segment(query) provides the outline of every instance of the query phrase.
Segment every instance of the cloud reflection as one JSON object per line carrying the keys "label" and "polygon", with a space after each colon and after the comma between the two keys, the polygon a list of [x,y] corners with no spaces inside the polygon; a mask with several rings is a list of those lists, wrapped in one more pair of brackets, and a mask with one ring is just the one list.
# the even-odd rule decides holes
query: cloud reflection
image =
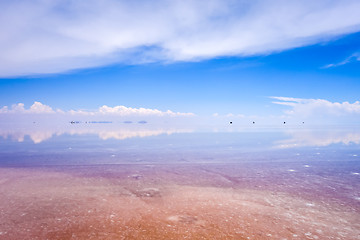
{"label": "cloud reflection", "polygon": [[40,126],[35,124],[32,126],[28,126],[21,128],[13,126],[5,128],[1,127],[0,130],[0,137],[14,141],[23,142],[28,137],[36,144],[46,141],[56,136],[66,135],[95,135],[104,140],[112,139],[121,140],[132,138],[142,138],[161,135],[163,134],[170,135],[176,133],[188,133],[194,131],[191,129],[186,129],[171,127],[164,127],[144,125],[141,126],[135,125],[109,124],[89,124],[67,125],[59,126],[55,127],[50,125],[48,126]]}
{"label": "cloud reflection", "polygon": [[[269,139],[272,146],[283,149],[287,148],[306,147],[323,147],[335,144],[341,144],[345,145],[356,144],[360,144],[360,128],[300,128],[248,127],[249,126],[229,127],[219,126],[219,128],[212,126],[208,128],[190,124],[184,125],[156,124],[144,124],[134,123],[130,124],[124,123],[82,123],[76,124],[64,123],[57,125],[53,124],[45,125],[38,123],[24,124],[0,125],[0,137],[12,141],[23,142],[28,139],[36,144],[48,141],[55,137],[64,135],[75,136],[95,136],[102,140],[108,140],[113,139],[118,140],[122,140],[134,138],[143,138],[162,135],[170,135],[178,133],[206,132],[219,133],[240,133],[249,134],[254,133],[254,136],[261,136],[257,133],[270,133],[274,133],[272,139]],[[239,135],[226,135],[230,138]],[[277,133],[284,133],[280,135]],[[277,138],[281,136],[281,139]]]}
{"label": "cloud reflection", "polygon": [[342,144],[346,145],[355,144],[360,144],[360,131],[357,129],[338,129],[334,130],[330,129],[328,130],[320,129],[322,130],[306,129],[300,130],[288,130],[284,133],[291,138],[289,138],[282,140],[276,142],[276,146],[279,148],[284,148],[307,147],[311,146],[316,147],[323,147],[328,146],[334,144]]}

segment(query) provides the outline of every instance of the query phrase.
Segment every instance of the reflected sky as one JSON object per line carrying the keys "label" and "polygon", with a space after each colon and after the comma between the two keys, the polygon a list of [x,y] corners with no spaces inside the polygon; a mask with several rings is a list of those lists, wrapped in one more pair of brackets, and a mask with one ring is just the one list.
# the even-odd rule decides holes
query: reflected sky
{"label": "reflected sky", "polygon": [[19,125],[20,124],[10,125],[10,124],[1,126],[0,131],[0,136],[5,139],[8,139],[19,142],[23,142],[27,136],[35,143],[40,143],[54,137],[64,135],[91,135],[98,136],[99,139],[103,140],[112,139],[123,140],[129,138],[156,136],[163,134],[169,135],[175,133],[191,132],[191,129],[184,129],[172,127],[163,127],[151,125],[145,125],[147,122],[139,122],[131,123],[133,122],[118,123],[118,124],[109,122],[101,123],[103,122],[98,123],[94,122],[90,123],[65,123],[57,125],[41,124],[35,122],[31,124]]}
{"label": "reflected sky", "polygon": [[[294,126],[272,127],[240,126],[225,125],[221,126],[174,126],[167,124],[140,123],[136,122],[128,123],[88,123],[82,122],[76,124],[66,123],[55,125],[49,124],[29,123],[25,125],[9,124],[0,128],[0,164],[41,164],[85,164],[158,163],[235,163],[245,161],[296,161],[316,158],[318,160],[338,160],[340,152],[348,152],[343,156],[355,158],[359,155],[360,133],[360,128],[352,126],[344,127],[316,127]],[[56,158],[49,158],[49,154],[55,154]]]}
{"label": "reflected sky", "polygon": [[360,130],[355,127],[320,127],[286,126],[269,128],[252,126],[177,126],[135,122],[131,123],[89,123],[50,125],[31,123],[24,125],[9,124],[0,128],[0,230],[0,239],[89,239],[93,238],[112,239],[211,239],[273,239],[358,239],[360,226]]}
{"label": "reflected sky", "polygon": [[[80,136],[87,136],[94,139],[97,137],[99,141],[102,140],[122,140],[134,138],[146,138],[158,136],[168,136],[173,134],[190,133],[196,134],[202,132],[215,134],[234,133],[232,135],[252,133],[255,135],[272,133],[274,137],[273,146],[280,148],[311,147],[312,146],[322,147],[334,144],[350,145],[351,144],[360,145],[360,126],[354,126],[343,127],[338,126],[316,127],[293,126],[287,127],[280,127],[220,126],[202,127],[189,125],[185,126],[174,126],[167,124],[160,125],[158,124],[149,124],[146,122],[126,122],[122,123],[102,122],[97,123],[95,122],[89,123],[85,122],[73,123],[64,123],[55,125],[34,123],[24,124],[4,124],[0,125],[0,141],[17,142],[31,141],[36,144],[51,140],[53,141],[60,136],[66,135],[70,139],[72,135],[74,140]],[[258,141],[262,141],[262,137],[259,137]],[[249,138],[249,142],[254,138]]]}
{"label": "reflected sky", "polygon": [[293,130],[294,129],[285,130],[284,132],[288,137],[276,143],[279,148],[285,148],[308,147],[315,146],[319,147],[323,147],[335,144],[348,145],[360,145],[360,132],[359,128],[354,127],[350,128],[344,128],[337,127],[325,129],[323,128],[318,129],[314,128],[309,129]]}

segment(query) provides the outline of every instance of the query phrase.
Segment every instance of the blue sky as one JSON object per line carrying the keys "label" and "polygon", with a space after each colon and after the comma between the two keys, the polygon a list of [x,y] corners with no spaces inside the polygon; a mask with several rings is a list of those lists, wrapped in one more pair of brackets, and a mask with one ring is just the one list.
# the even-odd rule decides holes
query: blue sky
{"label": "blue sky", "polygon": [[[13,4],[1,2],[3,11],[9,11],[0,20],[9,22],[13,17],[12,13],[22,10],[24,14],[15,22],[1,25],[0,48],[4,53],[0,60],[0,106],[3,114],[9,114],[13,104],[23,103],[26,110],[35,102],[66,112],[71,110],[78,111],[97,112],[100,106],[157,109],[162,112],[170,111],[184,113],[193,113],[199,116],[221,116],[229,114],[240,117],[298,115],[309,117],[321,113],[325,118],[329,115],[334,118],[344,116],[355,121],[360,119],[360,60],[360,18],[354,8],[360,9],[359,1],[346,1],[342,4],[332,1],[321,1],[312,4],[301,1],[286,2],[277,0],[269,10],[267,1],[243,1],[239,4],[232,1],[211,1],[205,7],[196,1],[156,1],[155,7],[144,1],[136,1],[141,8],[122,1],[108,0],[99,5],[99,1],[91,1],[85,6],[70,0],[67,6],[57,0],[52,4],[42,1],[35,1],[31,6],[25,1],[17,1]],[[168,16],[159,17],[150,12],[163,8],[179,18]],[[136,16],[144,16],[145,20],[140,22]],[[113,14],[105,15],[111,7]],[[125,8],[134,15],[124,13]],[[47,19],[48,23],[42,23],[41,19]],[[118,13],[123,13],[123,17],[118,17]],[[87,10],[89,15],[80,10]],[[87,25],[83,24],[91,18]]]}

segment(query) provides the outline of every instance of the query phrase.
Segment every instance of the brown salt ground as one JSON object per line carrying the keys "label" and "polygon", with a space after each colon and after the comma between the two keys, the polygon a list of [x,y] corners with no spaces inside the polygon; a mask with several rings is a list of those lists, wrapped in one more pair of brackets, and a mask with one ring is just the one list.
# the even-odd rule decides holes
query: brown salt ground
{"label": "brown salt ground", "polygon": [[0,239],[153,239],[360,239],[360,217],[359,208],[346,206],[335,201],[328,201],[320,196],[299,193],[295,194],[275,188],[257,188],[234,182],[225,175],[215,175],[209,171],[204,171],[197,167],[188,167],[181,170],[175,166],[127,166],[109,167],[105,170],[100,167],[75,167],[67,169],[45,168],[0,168]]}

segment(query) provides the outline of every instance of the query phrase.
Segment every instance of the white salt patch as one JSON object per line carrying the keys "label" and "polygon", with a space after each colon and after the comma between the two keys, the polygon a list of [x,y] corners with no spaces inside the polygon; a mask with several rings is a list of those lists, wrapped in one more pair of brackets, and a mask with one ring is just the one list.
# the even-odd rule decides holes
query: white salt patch
{"label": "white salt patch", "polygon": [[73,148],[69,147],[68,149],[71,150]]}
{"label": "white salt patch", "polygon": [[117,155],[112,154],[114,155],[111,155],[111,157],[115,157]]}
{"label": "white salt patch", "polygon": [[355,154],[353,156],[355,157],[359,155]]}
{"label": "white salt patch", "polygon": [[303,235],[310,236],[313,234],[311,232],[308,232]]}
{"label": "white salt patch", "polygon": [[360,197],[354,197],[355,200],[360,201]]}
{"label": "white salt patch", "polygon": [[311,207],[315,206],[315,204],[311,203],[306,203],[306,206]]}
{"label": "white salt patch", "polygon": [[350,174],[355,175],[360,175],[360,173],[356,172],[353,172]]}
{"label": "white salt patch", "polygon": [[318,152],[315,154],[320,155],[320,153]]}
{"label": "white salt patch", "polygon": [[308,165],[304,165],[304,167],[306,167],[307,168],[311,166]]}
{"label": "white salt patch", "polygon": [[171,216],[167,218],[169,221],[179,221],[179,216]]}
{"label": "white salt patch", "polygon": [[287,171],[291,172],[295,172],[295,170],[294,169],[290,169]]}
{"label": "white salt patch", "polygon": [[301,155],[299,154],[301,153],[296,153],[297,156]]}

